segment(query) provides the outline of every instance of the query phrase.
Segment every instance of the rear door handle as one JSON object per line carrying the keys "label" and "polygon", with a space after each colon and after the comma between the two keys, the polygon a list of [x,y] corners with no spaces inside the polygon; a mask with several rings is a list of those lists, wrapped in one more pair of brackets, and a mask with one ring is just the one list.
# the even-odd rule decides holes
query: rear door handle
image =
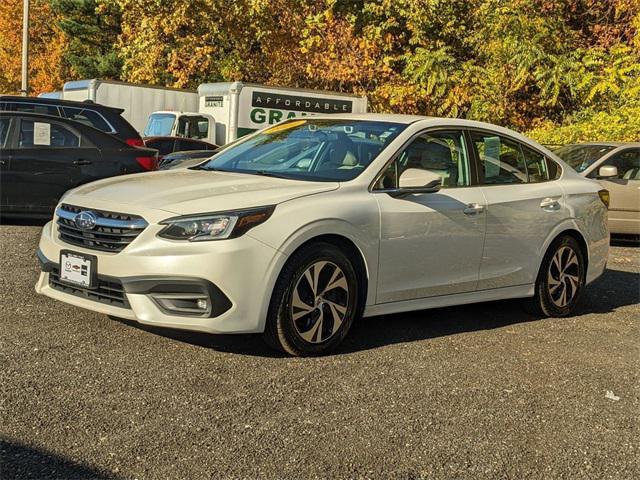
{"label": "rear door handle", "polygon": [[83,159],[78,159],[73,162],[74,165],[88,165],[92,164],[92,161]]}
{"label": "rear door handle", "polygon": [[463,213],[467,215],[474,215],[483,212],[484,208],[483,206],[477,203],[472,203],[467,205],[467,207],[463,209]]}
{"label": "rear door handle", "polygon": [[542,209],[549,210],[557,210],[561,207],[560,206],[559,202],[555,199],[551,198],[546,198],[541,201],[540,206]]}

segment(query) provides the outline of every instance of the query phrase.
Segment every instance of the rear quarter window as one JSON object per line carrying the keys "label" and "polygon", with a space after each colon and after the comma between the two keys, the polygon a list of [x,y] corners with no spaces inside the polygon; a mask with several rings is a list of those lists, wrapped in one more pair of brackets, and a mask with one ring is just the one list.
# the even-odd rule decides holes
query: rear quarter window
{"label": "rear quarter window", "polygon": [[112,126],[98,113],[93,110],[73,107],[63,107],[64,116],[67,118],[108,133],[111,133],[113,130]]}

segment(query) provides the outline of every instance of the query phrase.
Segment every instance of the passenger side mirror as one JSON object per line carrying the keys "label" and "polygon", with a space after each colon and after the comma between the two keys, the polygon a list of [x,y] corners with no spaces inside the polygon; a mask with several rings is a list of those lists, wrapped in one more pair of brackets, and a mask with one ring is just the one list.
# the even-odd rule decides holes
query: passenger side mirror
{"label": "passenger side mirror", "polygon": [[442,180],[441,176],[428,170],[412,168],[408,168],[400,175],[399,182],[399,187],[393,196],[399,196],[416,193],[434,193],[440,190],[442,184]]}
{"label": "passenger side mirror", "polygon": [[599,168],[598,174],[598,178],[610,178],[617,177],[618,175],[618,171],[616,166],[603,166]]}

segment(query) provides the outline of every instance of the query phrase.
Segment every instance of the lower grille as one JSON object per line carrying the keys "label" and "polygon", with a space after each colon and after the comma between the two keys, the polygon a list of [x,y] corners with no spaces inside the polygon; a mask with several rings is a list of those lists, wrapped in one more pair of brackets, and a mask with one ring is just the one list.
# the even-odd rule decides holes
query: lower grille
{"label": "lower grille", "polygon": [[98,275],[98,285],[96,289],[90,289],[61,282],[59,276],[59,267],[53,267],[49,273],[49,285],[54,289],[68,294],[109,305],[129,309],[130,306],[125,293],[121,282],[114,278],[106,277]]}

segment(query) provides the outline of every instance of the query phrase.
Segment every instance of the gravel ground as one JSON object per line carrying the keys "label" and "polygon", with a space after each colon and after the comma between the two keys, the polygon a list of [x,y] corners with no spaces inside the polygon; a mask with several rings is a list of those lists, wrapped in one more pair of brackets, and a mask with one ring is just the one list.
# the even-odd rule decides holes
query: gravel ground
{"label": "gravel ground", "polygon": [[357,323],[339,353],[324,358],[298,359],[277,356],[253,336],[211,336],[142,327],[72,307],[35,294],[33,288],[38,272],[34,254],[40,227],[0,226],[2,261],[0,317],[1,401],[0,442],[3,478],[277,478],[393,477],[400,478],[640,478],[640,328],[640,249],[614,246],[606,274],[587,290],[578,316],[565,319],[535,319],[521,311],[518,301],[496,302],[374,318]]}

